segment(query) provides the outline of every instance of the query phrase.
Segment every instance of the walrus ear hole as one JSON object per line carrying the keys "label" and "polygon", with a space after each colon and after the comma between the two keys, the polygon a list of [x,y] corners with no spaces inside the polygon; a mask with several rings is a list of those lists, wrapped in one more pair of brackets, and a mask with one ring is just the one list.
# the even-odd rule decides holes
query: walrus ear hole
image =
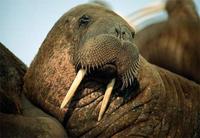
{"label": "walrus ear hole", "polygon": [[90,20],[90,16],[86,15],[84,15],[80,17],[79,20],[79,28],[82,26],[86,27],[84,26],[88,25],[88,23],[89,23],[91,19]]}

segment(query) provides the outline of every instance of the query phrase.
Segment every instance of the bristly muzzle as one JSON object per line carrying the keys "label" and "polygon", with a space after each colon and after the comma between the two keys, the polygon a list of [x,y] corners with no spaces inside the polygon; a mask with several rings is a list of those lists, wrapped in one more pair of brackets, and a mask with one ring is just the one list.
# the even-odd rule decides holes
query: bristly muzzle
{"label": "bristly muzzle", "polygon": [[111,63],[115,65],[117,70],[117,76],[122,82],[122,89],[126,88],[132,84],[137,75],[139,67],[139,52],[136,46],[132,43],[128,41],[124,41],[114,36],[106,34],[102,34],[95,37],[91,38],[88,40],[82,45],[80,45],[78,49],[75,53],[74,62],[76,67],[79,67],[87,70],[88,71],[91,69],[100,69],[107,64]]}
{"label": "bristly muzzle", "polygon": [[[76,51],[74,51],[73,63],[75,63],[75,66],[77,70],[77,74],[69,90],[62,103],[61,104],[60,108],[64,108],[71,100],[75,93],[77,89],[87,72],[91,69],[95,69],[98,71],[103,69],[107,71],[114,70],[113,72],[116,72],[116,76],[110,78],[110,80],[105,91],[105,95],[103,99],[98,118],[98,121],[100,121],[104,114],[110,98],[111,96],[112,91],[115,85],[117,78],[121,79],[122,85],[122,90],[132,85],[134,81],[137,76],[139,68],[139,52],[136,46],[134,46],[132,42],[121,40],[114,36],[106,34],[102,34],[104,35],[99,35],[88,40],[82,45],[79,45],[79,46]],[[103,72],[105,77],[105,72]]]}

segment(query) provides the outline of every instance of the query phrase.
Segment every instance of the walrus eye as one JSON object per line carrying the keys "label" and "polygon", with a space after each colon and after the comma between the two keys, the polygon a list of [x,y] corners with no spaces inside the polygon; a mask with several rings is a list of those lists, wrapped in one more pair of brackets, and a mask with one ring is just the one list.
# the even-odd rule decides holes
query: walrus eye
{"label": "walrus eye", "polygon": [[79,27],[84,26],[86,26],[90,21],[90,16],[86,15],[83,15],[79,20]]}

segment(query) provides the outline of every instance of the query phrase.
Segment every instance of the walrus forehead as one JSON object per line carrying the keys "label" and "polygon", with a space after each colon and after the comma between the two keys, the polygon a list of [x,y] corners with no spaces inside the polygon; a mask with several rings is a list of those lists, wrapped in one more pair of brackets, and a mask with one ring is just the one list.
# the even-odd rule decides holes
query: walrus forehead
{"label": "walrus forehead", "polygon": [[81,4],[83,5],[79,5],[73,8],[67,12],[69,16],[76,15],[80,15],[86,12],[88,13],[92,13],[93,15],[105,13],[110,14],[116,16],[117,14],[111,10],[106,8],[107,7],[100,6],[102,5],[92,4]]}
{"label": "walrus forehead", "polygon": [[116,13],[109,9],[108,9],[105,7],[99,5],[93,4],[82,4],[84,5],[80,5],[73,8],[67,12],[64,16],[66,17],[70,17],[74,19],[74,20],[78,20],[82,15],[90,15],[92,17],[93,21],[95,20],[96,22],[99,18],[99,20],[103,20],[105,21],[106,19],[105,25],[107,22],[108,21],[115,21],[112,23],[116,22],[114,23],[122,24],[126,26],[131,30],[134,30],[123,18]]}

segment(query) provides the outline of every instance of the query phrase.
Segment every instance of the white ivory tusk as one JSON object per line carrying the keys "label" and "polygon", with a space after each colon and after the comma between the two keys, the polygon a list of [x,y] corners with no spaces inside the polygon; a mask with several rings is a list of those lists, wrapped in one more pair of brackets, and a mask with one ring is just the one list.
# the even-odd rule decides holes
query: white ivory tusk
{"label": "white ivory tusk", "polygon": [[68,104],[74,95],[76,90],[83,79],[86,73],[86,70],[82,69],[80,69],[77,74],[69,90],[62,103],[60,107],[61,108],[62,108],[67,104]]}
{"label": "white ivory tusk", "polygon": [[112,92],[115,82],[116,79],[114,77],[109,83],[107,86],[104,97],[102,103],[98,118],[98,121],[100,121],[103,116],[104,113],[108,104],[108,102],[110,98]]}

